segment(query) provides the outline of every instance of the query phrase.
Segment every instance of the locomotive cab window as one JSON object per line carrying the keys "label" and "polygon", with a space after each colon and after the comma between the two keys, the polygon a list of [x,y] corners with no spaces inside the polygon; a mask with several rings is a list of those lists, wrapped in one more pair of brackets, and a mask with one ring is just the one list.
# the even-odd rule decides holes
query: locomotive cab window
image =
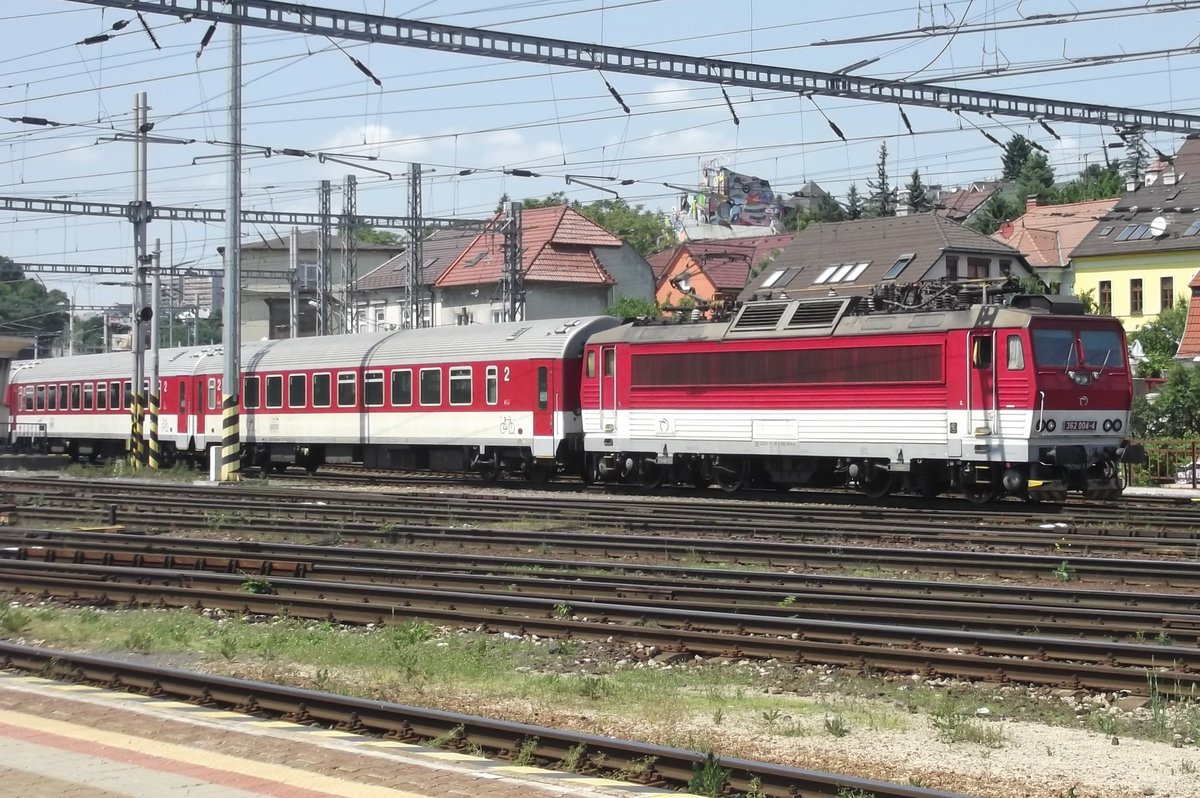
{"label": "locomotive cab window", "polygon": [[451,405],[469,405],[472,401],[472,369],[468,367],[452,367],[449,371],[449,399]]}
{"label": "locomotive cab window", "polygon": [[403,370],[392,370],[391,375],[391,406],[412,406],[412,370],[405,369]]}
{"label": "locomotive cab window", "polygon": [[616,350],[612,348],[603,350],[603,376],[610,377],[615,375]]}
{"label": "locomotive cab window", "polygon": [[364,386],[363,390],[364,404],[369,407],[380,407],[384,405],[384,376],[382,371],[366,371],[364,378]]}
{"label": "locomotive cab window", "polygon": [[538,409],[543,410],[547,409],[548,405],[548,368],[544,366],[540,366],[537,371]]}
{"label": "locomotive cab window", "polygon": [[306,406],[307,398],[307,379],[305,375],[290,375],[288,381],[288,406],[291,408],[302,408]]}
{"label": "locomotive cab window", "polygon": [[312,380],[312,400],[313,406],[322,408],[329,407],[331,403],[331,376],[328,372],[327,373],[314,374]]}
{"label": "locomotive cab window", "polygon": [[424,406],[437,406],[441,404],[441,369],[421,369],[419,376],[419,396],[420,404]]}
{"label": "locomotive cab window", "polygon": [[[250,410],[260,408],[260,377],[256,376],[246,376],[243,381],[243,405],[245,409]],[[184,409],[181,403],[181,411]]]}
{"label": "locomotive cab window", "polygon": [[337,399],[339,407],[352,407],[356,405],[357,401],[356,394],[357,384],[356,375],[352,372],[342,372],[337,375],[338,380]]}
{"label": "locomotive cab window", "polygon": [[596,353],[594,349],[589,349],[586,355],[585,374],[588,379],[592,379],[595,378],[596,372]]}
{"label": "locomotive cab window", "polygon": [[974,368],[981,369],[988,369],[992,367],[992,340],[991,336],[972,337],[972,364]]}
{"label": "locomotive cab window", "polygon": [[282,375],[269,375],[266,379],[266,407],[269,409],[281,409],[283,406],[283,379]]}
{"label": "locomotive cab window", "polygon": [[495,406],[498,402],[498,367],[494,366],[488,366],[486,372],[486,404]]}
{"label": "locomotive cab window", "polygon": [[1007,360],[1007,368],[1011,371],[1019,371],[1025,369],[1025,360],[1022,341],[1019,335],[1009,335],[1006,340]]}

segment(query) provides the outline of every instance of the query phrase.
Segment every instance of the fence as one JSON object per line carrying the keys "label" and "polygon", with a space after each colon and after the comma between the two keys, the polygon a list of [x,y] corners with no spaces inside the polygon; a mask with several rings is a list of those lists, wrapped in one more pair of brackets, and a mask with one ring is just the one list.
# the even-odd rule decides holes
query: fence
{"label": "fence", "polygon": [[1126,466],[1126,484],[1133,484],[1135,480],[1156,483],[1168,483],[1187,484],[1196,489],[1200,484],[1200,440],[1153,440],[1137,441],[1145,447],[1148,462],[1142,466]]}

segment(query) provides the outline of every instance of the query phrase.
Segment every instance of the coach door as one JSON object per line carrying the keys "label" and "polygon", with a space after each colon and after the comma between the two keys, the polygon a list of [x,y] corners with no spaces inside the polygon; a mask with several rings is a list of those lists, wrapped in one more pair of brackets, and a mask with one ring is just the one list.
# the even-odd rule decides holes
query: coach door
{"label": "coach door", "polygon": [[969,333],[969,372],[967,390],[968,424],[968,434],[976,438],[994,436],[1000,433],[996,401],[997,397],[995,335],[991,332],[973,332]]}
{"label": "coach door", "polygon": [[605,433],[615,432],[617,422],[617,386],[616,363],[616,347],[612,345],[601,346],[600,354],[599,408],[600,412],[600,430]]}

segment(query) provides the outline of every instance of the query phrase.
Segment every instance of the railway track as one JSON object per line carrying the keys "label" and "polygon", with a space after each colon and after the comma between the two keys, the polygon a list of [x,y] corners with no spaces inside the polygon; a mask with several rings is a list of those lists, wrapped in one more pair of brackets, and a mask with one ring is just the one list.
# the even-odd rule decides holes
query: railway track
{"label": "railway track", "polygon": [[[94,685],[209,706],[419,744],[448,739],[453,749],[480,751],[494,757],[512,759],[518,751],[531,752],[537,765],[551,768],[573,758],[581,762],[585,771],[610,776],[622,772],[641,772],[641,783],[682,790],[706,761],[703,753],[406,705],[361,699],[302,689],[0,642],[0,666],[5,670]],[[726,785],[732,790],[747,791],[755,779],[762,794],[778,798],[870,794],[880,798],[957,798],[951,793],[739,759],[721,757],[720,766],[730,770]],[[649,768],[634,766],[651,761]]]}
{"label": "railway track", "polygon": [[[1030,630],[1019,621],[999,619],[1000,609],[966,602],[949,603],[913,624],[910,605],[905,612],[825,610],[826,618],[797,606],[749,602],[730,610],[730,592],[662,600],[663,586],[657,595],[626,596],[590,587],[594,594],[565,600],[554,583],[538,586],[529,581],[524,593],[472,578],[471,589],[452,590],[443,585],[397,583],[386,564],[329,574],[331,579],[311,578],[326,566],[319,560],[303,563],[293,558],[272,572],[304,575],[271,577],[268,591],[245,592],[246,575],[177,568],[178,562],[156,562],[157,568],[86,564],[75,549],[69,561],[21,559],[0,560],[0,584],[6,591],[103,604],[137,606],[218,608],[243,613],[329,619],[358,624],[385,624],[418,620],[464,628],[658,646],[663,651],[706,656],[771,659],[799,664],[812,663],[971,679],[993,680],[1076,688],[1144,691],[1148,672],[1156,675],[1162,694],[1184,696],[1200,688],[1193,646],[1121,642],[1096,637],[1097,629],[1148,628],[1167,622],[1192,641],[1199,617],[1194,613],[1169,616],[1129,609],[1122,617],[1093,616],[1090,625],[1078,614],[1050,609],[1044,620],[1074,630],[1074,636]],[[361,561],[378,556],[376,551],[359,551]]]}

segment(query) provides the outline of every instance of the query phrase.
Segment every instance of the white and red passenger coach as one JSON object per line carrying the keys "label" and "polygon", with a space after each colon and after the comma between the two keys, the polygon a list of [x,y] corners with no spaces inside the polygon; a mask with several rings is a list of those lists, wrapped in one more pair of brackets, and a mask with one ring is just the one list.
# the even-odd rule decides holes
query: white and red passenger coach
{"label": "white and red passenger coach", "polygon": [[1061,500],[1072,490],[1096,498],[1115,498],[1123,489],[1118,464],[1140,454],[1126,439],[1132,394],[1125,338],[1119,322],[1111,317],[1079,315],[1078,302],[1040,297],[1016,297],[1009,306],[976,304],[963,309],[871,313],[861,296],[746,303],[729,323],[623,326],[597,333],[587,342],[582,390],[587,478],[595,481],[716,483],[730,491],[749,485],[835,484],[852,481],[874,497],[899,489],[931,496],[953,489],[980,503],[1004,495]]}
{"label": "white and red passenger coach", "polygon": [[[578,393],[582,350],[588,335],[620,323],[608,316],[254,342],[243,345],[240,435],[246,462],[271,469],[297,465],[313,471],[326,462],[362,462],[369,466],[398,468],[475,469],[491,477],[503,470],[542,480],[566,465],[580,469],[582,433]],[[127,352],[28,361],[14,365],[9,388],[15,442],[81,457],[121,453],[129,433],[128,394],[133,357]],[[180,454],[202,455],[207,447],[220,444],[223,350],[218,346],[163,349],[160,358],[159,442],[168,460]]]}

